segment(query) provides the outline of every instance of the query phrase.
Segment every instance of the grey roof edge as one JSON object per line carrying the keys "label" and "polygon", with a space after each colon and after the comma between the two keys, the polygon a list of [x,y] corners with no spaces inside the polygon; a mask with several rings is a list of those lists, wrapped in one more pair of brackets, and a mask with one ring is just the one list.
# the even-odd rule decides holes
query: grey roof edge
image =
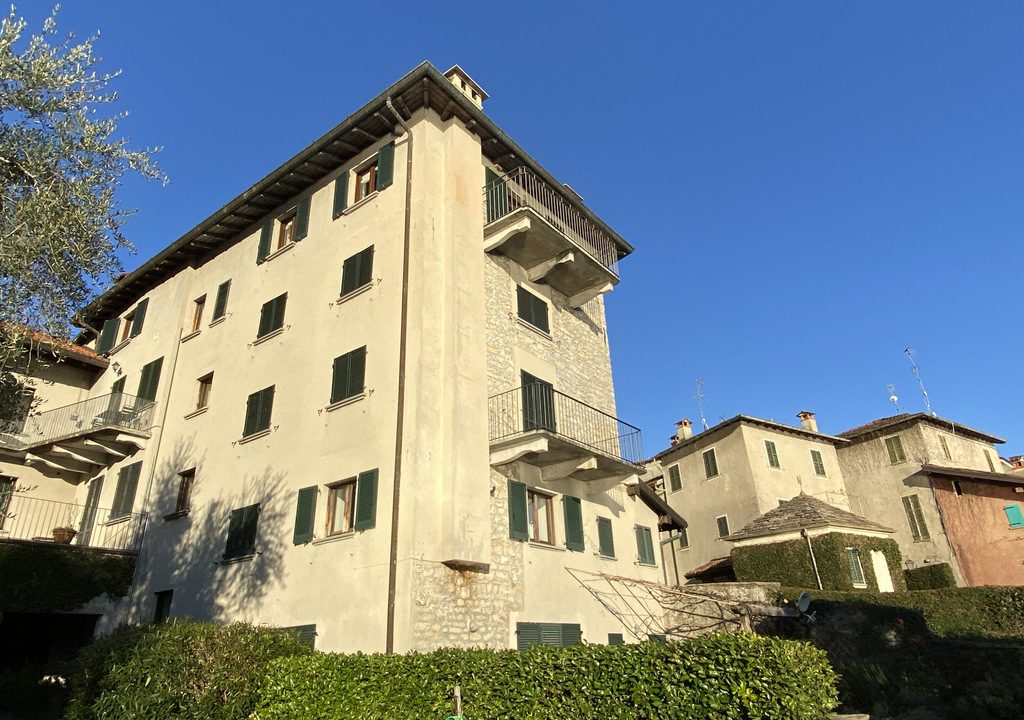
{"label": "grey roof edge", "polygon": [[874,532],[895,533],[895,529],[883,525],[873,526],[861,526],[847,523],[820,521],[822,522],[807,523],[797,527],[779,530],[773,530],[769,529],[754,531],[748,534],[744,534],[742,529],[736,533],[726,536],[722,539],[730,541],[760,538],[803,530],[812,530],[827,527],[834,528],[838,531],[847,530]]}
{"label": "grey roof edge", "polygon": [[[862,429],[854,428],[841,434],[840,437],[851,442],[857,442],[867,438],[874,433],[884,431],[900,425],[909,424],[920,420],[944,427],[954,432],[962,431],[996,444],[1006,444],[1005,439],[949,419],[931,415],[923,412],[909,414],[905,417],[895,418],[889,423],[883,423],[876,426],[868,427]],[[854,430],[859,430],[854,434],[846,435]]]}
{"label": "grey roof edge", "polygon": [[738,414],[706,430],[676,444],[652,456],[647,462],[655,461],[667,456],[676,450],[693,445],[700,439],[706,438],[719,433],[732,426],[744,422],[786,432],[790,432],[807,437],[820,439],[835,444],[848,444],[850,440],[840,437],[806,430],[801,427],[792,426],[743,414]]}
{"label": "grey roof edge", "polygon": [[[548,183],[568,202],[610,235],[620,250],[620,258],[633,252],[634,248],[581,201],[574,193],[564,190],[561,183],[527,153],[466,97],[426,59],[378,95],[192,228],[176,240],[131,272],[123,276],[80,311],[81,316],[91,322],[96,320],[95,309],[116,292],[140,278],[159,264],[180,251],[254,197],[272,186],[308,159],[360,122],[385,106],[386,100],[404,92],[427,78],[448,94],[461,109]],[[79,336],[79,340],[91,337],[93,333],[87,329]],[[224,243],[236,242],[238,237]]]}
{"label": "grey roof edge", "polygon": [[921,465],[921,471],[927,474],[975,480],[989,481],[1006,484],[1017,485],[1024,485],[1024,475],[1019,474],[997,473],[967,468],[941,466],[925,463]]}

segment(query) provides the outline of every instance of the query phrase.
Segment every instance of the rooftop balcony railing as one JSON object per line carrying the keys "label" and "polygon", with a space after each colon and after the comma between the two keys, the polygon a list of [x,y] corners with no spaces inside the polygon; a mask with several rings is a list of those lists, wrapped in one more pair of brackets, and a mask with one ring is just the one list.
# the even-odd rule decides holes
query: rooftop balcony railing
{"label": "rooftop balcony railing", "polygon": [[144,514],[42,499],[32,497],[31,492],[21,492],[3,488],[0,492],[0,541],[13,540],[55,543],[56,529],[67,528],[74,531],[68,544],[78,547],[85,547],[132,553],[138,552],[144,526]]}
{"label": "rooftop balcony railing", "polygon": [[608,456],[636,465],[644,460],[641,432],[638,428],[541,383],[528,385],[489,397],[489,439],[492,443],[537,431],[547,432]]}
{"label": "rooftop balcony railing", "polygon": [[591,256],[618,278],[618,256],[615,243],[607,233],[564,198],[563,194],[534,174],[527,167],[521,166],[486,184],[484,188],[484,220],[485,226],[522,208],[530,208],[560,232],[576,247]]}
{"label": "rooftop balcony railing", "polygon": [[106,429],[122,429],[146,432],[153,426],[156,402],[124,393],[112,393],[28,416],[24,421],[0,425],[0,447],[17,450],[39,446],[83,434]]}

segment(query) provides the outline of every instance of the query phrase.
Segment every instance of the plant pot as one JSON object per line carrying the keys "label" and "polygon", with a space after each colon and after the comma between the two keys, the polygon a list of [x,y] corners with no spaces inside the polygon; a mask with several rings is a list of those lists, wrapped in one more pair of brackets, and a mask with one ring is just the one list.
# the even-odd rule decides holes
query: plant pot
{"label": "plant pot", "polygon": [[54,528],[52,531],[54,542],[60,544],[70,544],[77,533],[76,530],[69,528]]}

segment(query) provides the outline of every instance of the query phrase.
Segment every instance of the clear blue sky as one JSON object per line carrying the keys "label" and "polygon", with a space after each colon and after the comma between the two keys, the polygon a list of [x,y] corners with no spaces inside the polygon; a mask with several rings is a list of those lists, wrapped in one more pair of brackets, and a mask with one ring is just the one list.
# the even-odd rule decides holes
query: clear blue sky
{"label": "clear blue sky", "polygon": [[[912,346],[937,413],[1007,438],[1002,455],[1024,453],[1024,289],[1024,2],[826,2],[520,3],[174,2],[65,1],[59,25],[82,36],[100,30],[98,49],[107,67],[125,70],[116,87],[131,116],[121,125],[135,145],[158,145],[170,185],[129,181],[123,203],[140,211],[127,227],[139,251],[125,263],[131,270],[426,58],[442,70],[458,62],[492,95],[485,108],[494,120],[638,249],[621,267],[623,281],[607,299],[619,416],[643,428],[648,453],[663,449],[677,419],[698,416],[693,379],[703,377],[709,422],[741,412],[793,423],[798,409],[817,410],[822,431],[836,432],[893,412],[886,385],[893,383],[906,410],[924,409],[903,349]],[[18,7],[38,28],[46,5],[36,2]]]}

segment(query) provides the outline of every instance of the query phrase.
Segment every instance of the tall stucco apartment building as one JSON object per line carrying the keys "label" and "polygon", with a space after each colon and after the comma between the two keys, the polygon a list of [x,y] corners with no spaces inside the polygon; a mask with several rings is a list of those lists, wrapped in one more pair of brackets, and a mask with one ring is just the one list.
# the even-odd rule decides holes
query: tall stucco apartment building
{"label": "tall stucco apartment building", "polygon": [[51,488],[86,508],[74,518],[81,543],[131,517],[146,526],[130,597],[104,609],[101,623],[187,617],[299,628],[324,650],[400,651],[445,645],[511,647],[537,642],[616,641],[624,628],[566,569],[661,581],[658,532],[671,514],[650,494],[633,490],[643,453],[638,430],[617,418],[603,296],[619,281],[618,262],[633,249],[496,126],[481,109],[486,93],[457,65],[443,75],[426,62],[106,291],[80,315],[91,376],[79,393],[78,429],[48,430],[46,416],[64,412],[39,388],[44,404],[7,448],[0,474],[14,478],[26,467],[45,473]]}

